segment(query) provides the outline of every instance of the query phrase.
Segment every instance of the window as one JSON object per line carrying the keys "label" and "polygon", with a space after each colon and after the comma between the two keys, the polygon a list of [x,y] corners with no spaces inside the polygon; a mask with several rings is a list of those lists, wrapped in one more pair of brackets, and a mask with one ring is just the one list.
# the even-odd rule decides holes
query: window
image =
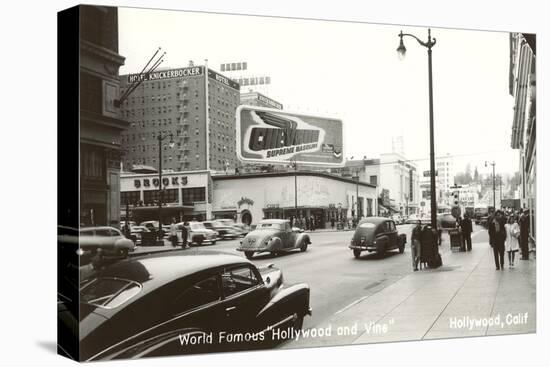
{"label": "window", "polygon": [[182,188],[182,202],[186,203],[203,202],[205,201],[205,188],[203,187],[197,187],[193,188]]}
{"label": "window", "polygon": [[370,183],[374,185],[377,185],[377,176],[375,175],[371,175],[370,178]]}
{"label": "window", "polygon": [[253,272],[251,268],[247,266],[226,270],[222,275],[222,288],[224,297],[229,297],[235,294],[242,292],[259,284],[259,280]]}
{"label": "window", "polygon": [[206,279],[199,281],[180,294],[174,301],[172,309],[174,315],[180,314],[185,312],[210,303],[220,299],[220,293],[216,276],[213,276]]}
{"label": "window", "polygon": [[[163,198],[163,202],[166,203],[173,203],[178,202],[178,189],[168,189],[164,190]],[[147,204],[152,204],[156,202],[158,202],[159,194],[158,190],[150,190],[148,191],[144,191],[144,203]]]}
{"label": "window", "polygon": [[141,285],[136,282],[121,279],[111,278],[99,278],[87,283],[80,291],[80,298],[81,302],[93,306],[110,309],[117,307],[136,295],[141,291]]}

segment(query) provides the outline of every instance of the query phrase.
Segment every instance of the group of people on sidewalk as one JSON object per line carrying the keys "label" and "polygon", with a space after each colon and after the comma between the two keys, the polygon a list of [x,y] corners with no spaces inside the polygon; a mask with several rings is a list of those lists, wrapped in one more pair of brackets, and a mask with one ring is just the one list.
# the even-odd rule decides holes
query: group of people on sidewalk
{"label": "group of people on sidewalk", "polygon": [[496,270],[504,270],[504,264],[505,252],[508,252],[508,263],[510,268],[514,268],[515,255],[521,248],[521,260],[529,260],[529,213],[527,209],[522,214],[510,213],[507,217],[502,210],[497,210],[493,215],[488,218],[488,224],[489,242],[493,249]]}
{"label": "group of people on sidewalk", "polygon": [[291,227],[295,227],[309,231],[313,231],[318,228],[318,224],[316,219],[314,215],[310,215],[312,216],[300,216],[296,218],[295,216],[291,216],[290,219],[290,223]]}

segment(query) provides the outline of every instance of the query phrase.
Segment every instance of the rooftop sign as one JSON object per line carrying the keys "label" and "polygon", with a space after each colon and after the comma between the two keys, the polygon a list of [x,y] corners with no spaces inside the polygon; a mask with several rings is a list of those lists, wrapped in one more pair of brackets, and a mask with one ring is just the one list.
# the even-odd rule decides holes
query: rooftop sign
{"label": "rooftop sign", "polygon": [[237,122],[237,156],[241,161],[246,162],[287,164],[294,161],[299,164],[339,167],[344,166],[343,153],[343,144],[342,121],[334,118],[320,117],[287,112],[275,109],[243,105],[238,107],[236,112]]}

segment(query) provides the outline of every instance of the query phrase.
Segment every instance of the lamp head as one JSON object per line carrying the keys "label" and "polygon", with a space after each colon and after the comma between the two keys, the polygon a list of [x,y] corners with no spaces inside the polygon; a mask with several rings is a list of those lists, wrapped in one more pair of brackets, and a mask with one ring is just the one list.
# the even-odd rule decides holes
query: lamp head
{"label": "lamp head", "polygon": [[403,35],[402,30],[399,35],[400,39],[400,42],[398,48],[396,49],[398,56],[400,60],[403,60],[406,54],[406,48],[404,45],[403,39]]}

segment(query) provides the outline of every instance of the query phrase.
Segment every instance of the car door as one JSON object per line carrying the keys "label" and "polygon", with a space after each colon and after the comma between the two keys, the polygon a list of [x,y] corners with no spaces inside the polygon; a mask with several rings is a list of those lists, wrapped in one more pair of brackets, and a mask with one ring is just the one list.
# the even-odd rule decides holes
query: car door
{"label": "car door", "polygon": [[221,275],[222,303],[222,310],[225,314],[224,324],[229,330],[234,329],[238,331],[249,331],[258,330],[261,326],[256,324],[256,316],[259,312],[269,301],[269,291],[265,286],[261,278],[257,272],[253,270],[250,264],[243,264],[224,269]]}
{"label": "car door", "polygon": [[296,234],[291,231],[291,227],[289,222],[284,222],[286,223],[282,224],[283,228],[281,231],[280,237],[283,243],[283,248],[290,249],[290,248],[294,248],[296,246],[295,235]]}
{"label": "car door", "polygon": [[387,235],[389,239],[389,243],[388,247],[391,249],[394,249],[398,247],[398,236],[396,227],[394,221],[388,221],[386,222],[387,228]]}

